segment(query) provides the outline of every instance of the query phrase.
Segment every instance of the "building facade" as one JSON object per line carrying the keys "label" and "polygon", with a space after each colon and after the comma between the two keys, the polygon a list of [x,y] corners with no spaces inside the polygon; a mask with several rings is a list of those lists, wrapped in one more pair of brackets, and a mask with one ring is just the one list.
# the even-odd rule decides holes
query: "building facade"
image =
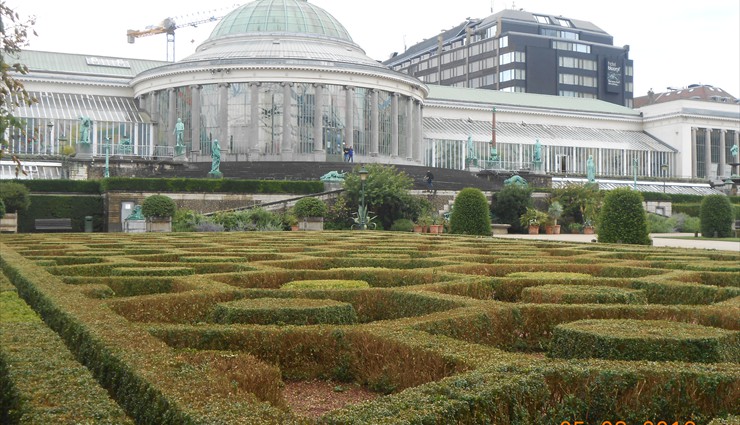
{"label": "building facade", "polygon": [[[6,130],[2,143],[9,152],[24,155],[33,177],[61,176],[57,169],[69,153],[101,163],[106,157],[114,161],[140,160],[210,162],[212,140],[220,140],[222,162],[310,162],[343,162],[343,148],[352,146],[355,162],[412,165],[453,169],[532,170],[567,177],[585,175],[588,158],[594,159],[597,178],[636,176],[640,178],[705,177],[706,145],[701,137],[710,139],[710,164],[731,164],[733,160],[728,154],[740,131],[740,109],[737,104],[701,103],[680,108],[636,110],[597,98],[562,96],[426,84],[417,78],[391,69],[368,57],[329,13],[303,0],[258,0],[239,7],[225,17],[193,55],[175,63],[47,52],[23,51],[18,60],[28,65],[30,73],[18,77],[39,102],[14,111],[24,122],[23,126]],[[14,163],[2,163],[0,178],[13,178]],[[182,140],[176,139],[178,121],[185,125]],[[717,176],[732,172],[725,165]],[[541,159],[534,162],[535,150],[541,151]]]}
{"label": "building facade", "polygon": [[517,10],[505,10],[484,19],[470,19],[451,29],[415,45],[404,52],[394,55],[384,63],[393,69],[416,77],[429,84],[598,99],[632,108],[633,88],[633,65],[629,57],[629,46],[619,47],[613,45],[613,37],[590,22]]}

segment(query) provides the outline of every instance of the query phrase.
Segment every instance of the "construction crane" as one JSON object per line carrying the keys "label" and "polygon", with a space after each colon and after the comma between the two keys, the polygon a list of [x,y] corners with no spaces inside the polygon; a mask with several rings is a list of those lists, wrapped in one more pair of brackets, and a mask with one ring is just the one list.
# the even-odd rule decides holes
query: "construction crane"
{"label": "construction crane", "polygon": [[[197,27],[198,25],[217,21],[224,17],[223,14],[219,16],[214,15],[209,17],[183,23],[177,23],[175,18],[168,17],[156,25],[148,26],[143,30],[127,30],[127,40],[129,44],[133,44],[136,38],[144,37],[159,34],[167,34],[167,61],[170,61],[170,56],[173,63],[175,60],[175,30],[181,28],[190,26]],[[222,8],[221,10],[234,8],[239,5],[236,4],[229,7]]]}

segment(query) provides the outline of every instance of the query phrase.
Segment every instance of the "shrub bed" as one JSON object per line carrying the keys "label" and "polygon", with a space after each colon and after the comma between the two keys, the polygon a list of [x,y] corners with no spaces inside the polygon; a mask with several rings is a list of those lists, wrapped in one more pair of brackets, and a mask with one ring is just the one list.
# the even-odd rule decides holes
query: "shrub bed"
{"label": "shrub bed", "polygon": [[620,360],[684,361],[699,362],[740,362],[740,332],[731,331],[686,323],[666,321],[644,320],[583,320],[556,326],[548,355],[558,358],[598,358]]}
{"label": "shrub bed", "polygon": [[298,280],[289,282],[282,285],[280,289],[296,289],[317,290],[340,289],[356,289],[369,288],[370,286],[366,281],[356,280],[330,280]]}
{"label": "shrub bed", "polygon": [[523,289],[521,301],[531,303],[576,304],[594,303],[597,304],[647,304],[647,298],[644,291],[640,290],[634,290],[604,286],[564,285],[543,285],[535,287],[528,287]]}
{"label": "shrub bed", "polygon": [[351,304],[329,300],[282,298],[259,298],[232,301],[227,303],[221,303],[215,306],[210,316],[211,322],[225,324],[286,324],[301,325],[324,324],[351,324],[357,322],[357,315]]}

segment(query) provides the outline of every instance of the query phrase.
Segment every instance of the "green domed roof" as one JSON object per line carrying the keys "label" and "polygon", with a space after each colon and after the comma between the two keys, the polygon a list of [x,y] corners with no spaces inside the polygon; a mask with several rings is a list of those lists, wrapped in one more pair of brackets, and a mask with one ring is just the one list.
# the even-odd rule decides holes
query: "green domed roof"
{"label": "green domed roof", "polygon": [[332,16],[324,10],[311,4],[306,0],[258,0],[239,7],[227,15],[220,21],[211,34],[210,39],[247,33],[270,32],[281,32],[320,35],[352,42],[350,35],[344,27]]}

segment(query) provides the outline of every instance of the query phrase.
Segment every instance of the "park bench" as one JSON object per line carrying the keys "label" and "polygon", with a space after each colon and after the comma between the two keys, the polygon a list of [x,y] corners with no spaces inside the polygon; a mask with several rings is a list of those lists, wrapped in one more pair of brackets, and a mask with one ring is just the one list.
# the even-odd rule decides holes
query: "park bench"
{"label": "park bench", "polygon": [[35,230],[44,231],[73,231],[71,220],[71,218],[48,218],[46,219],[36,219],[34,224]]}

